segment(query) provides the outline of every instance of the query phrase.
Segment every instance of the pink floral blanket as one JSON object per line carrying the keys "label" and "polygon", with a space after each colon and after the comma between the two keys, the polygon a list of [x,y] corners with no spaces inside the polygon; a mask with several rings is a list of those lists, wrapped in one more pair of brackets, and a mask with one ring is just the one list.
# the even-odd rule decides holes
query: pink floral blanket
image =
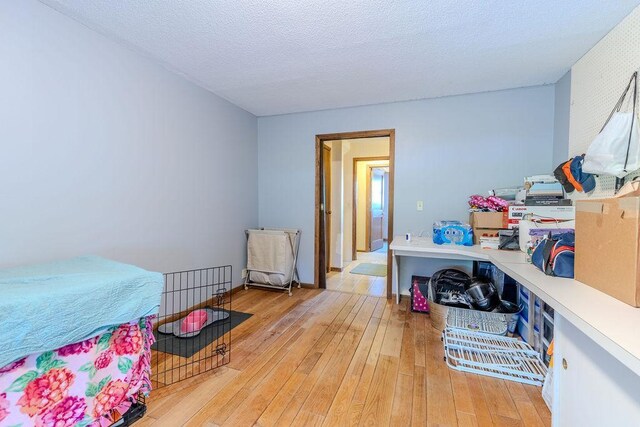
{"label": "pink floral blanket", "polygon": [[108,426],[127,410],[140,392],[147,396],[151,388],[150,379],[150,348],[154,340],[152,331],[151,316],[111,328],[101,335],[51,351],[31,355],[0,368],[0,426],[22,427],[33,426],[52,426],[59,427],[74,426],[87,427]]}

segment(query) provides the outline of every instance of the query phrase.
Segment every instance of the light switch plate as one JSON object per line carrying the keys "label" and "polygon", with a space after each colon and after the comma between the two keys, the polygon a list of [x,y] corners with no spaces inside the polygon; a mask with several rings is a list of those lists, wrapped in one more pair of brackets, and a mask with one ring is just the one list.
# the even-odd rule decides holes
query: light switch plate
{"label": "light switch plate", "polygon": [[417,211],[423,211],[423,201],[419,200],[418,202],[417,200]]}

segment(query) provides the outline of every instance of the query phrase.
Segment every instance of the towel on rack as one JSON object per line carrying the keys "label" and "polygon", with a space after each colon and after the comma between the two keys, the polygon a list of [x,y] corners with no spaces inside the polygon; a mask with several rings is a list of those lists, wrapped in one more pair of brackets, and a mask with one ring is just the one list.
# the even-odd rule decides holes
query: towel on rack
{"label": "towel on rack", "polygon": [[248,230],[248,256],[247,269],[268,273],[287,274],[286,268],[288,263],[287,260],[287,251],[290,250],[287,233],[282,231],[260,230]]}

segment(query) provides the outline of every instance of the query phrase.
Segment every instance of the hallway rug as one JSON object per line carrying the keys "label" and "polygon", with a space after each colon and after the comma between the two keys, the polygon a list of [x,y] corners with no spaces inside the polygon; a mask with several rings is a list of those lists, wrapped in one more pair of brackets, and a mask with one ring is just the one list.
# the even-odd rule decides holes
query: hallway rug
{"label": "hallway rug", "polygon": [[383,277],[387,275],[387,264],[362,263],[359,264],[350,271],[351,274],[357,274]]}

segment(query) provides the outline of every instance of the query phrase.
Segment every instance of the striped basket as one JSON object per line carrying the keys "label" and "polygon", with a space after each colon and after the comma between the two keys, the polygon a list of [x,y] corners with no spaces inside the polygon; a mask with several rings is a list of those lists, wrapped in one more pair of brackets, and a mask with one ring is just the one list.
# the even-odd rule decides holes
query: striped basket
{"label": "striped basket", "polygon": [[444,305],[438,304],[431,300],[429,300],[431,326],[441,332],[445,329],[446,325],[446,321],[448,312],[448,307]]}

